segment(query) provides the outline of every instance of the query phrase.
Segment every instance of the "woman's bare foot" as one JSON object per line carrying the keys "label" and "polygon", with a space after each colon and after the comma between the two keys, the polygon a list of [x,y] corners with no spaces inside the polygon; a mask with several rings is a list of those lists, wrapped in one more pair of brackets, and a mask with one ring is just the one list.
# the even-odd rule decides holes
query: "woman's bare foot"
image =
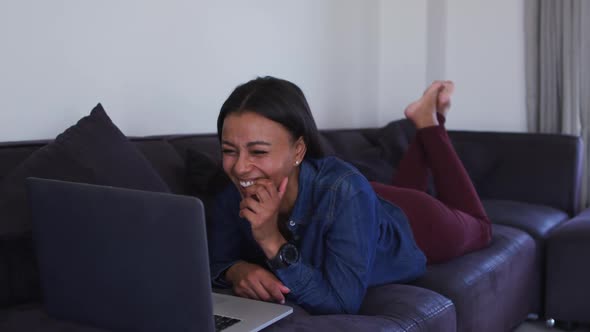
{"label": "woman's bare foot", "polygon": [[437,81],[431,84],[420,99],[410,104],[404,112],[405,116],[413,122],[417,129],[419,129],[434,126],[438,126],[439,124],[436,114],[438,109],[440,92],[444,89],[443,82]]}
{"label": "woman's bare foot", "polygon": [[451,104],[451,97],[454,91],[454,82],[446,80],[448,81],[436,81],[442,83],[442,88],[439,93],[437,99],[436,111],[446,118],[446,114],[447,114],[450,108]]}

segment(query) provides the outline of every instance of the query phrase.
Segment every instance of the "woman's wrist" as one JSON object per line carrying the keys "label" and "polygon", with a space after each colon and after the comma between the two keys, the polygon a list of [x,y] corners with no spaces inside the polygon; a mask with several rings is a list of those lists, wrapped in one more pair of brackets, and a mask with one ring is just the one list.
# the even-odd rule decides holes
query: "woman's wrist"
{"label": "woman's wrist", "polygon": [[232,277],[236,267],[245,263],[247,262],[243,261],[238,261],[225,270],[224,274],[223,278],[224,276],[225,281],[231,284],[233,284],[233,279]]}
{"label": "woman's wrist", "polygon": [[287,243],[286,239],[279,232],[277,237],[273,237],[272,239],[267,239],[263,242],[259,242],[259,244],[264,253],[267,258],[267,259],[271,259],[277,255],[279,250],[283,244]]}

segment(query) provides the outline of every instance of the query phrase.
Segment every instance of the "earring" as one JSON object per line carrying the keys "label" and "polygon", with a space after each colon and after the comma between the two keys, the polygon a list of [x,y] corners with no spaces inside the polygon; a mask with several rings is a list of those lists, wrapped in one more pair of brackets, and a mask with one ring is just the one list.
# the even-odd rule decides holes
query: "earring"
{"label": "earring", "polygon": [[295,166],[298,166],[300,162],[299,161],[295,161]]}

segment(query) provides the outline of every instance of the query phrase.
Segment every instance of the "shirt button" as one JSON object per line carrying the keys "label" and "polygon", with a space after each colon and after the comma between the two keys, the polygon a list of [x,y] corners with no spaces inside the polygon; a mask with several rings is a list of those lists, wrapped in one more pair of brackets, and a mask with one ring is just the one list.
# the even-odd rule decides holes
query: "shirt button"
{"label": "shirt button", "polygon": [[296,223],[295,222],[295,221],[291,220],[289,223],[289,225],[293,227],[293,225],[294,227]]}

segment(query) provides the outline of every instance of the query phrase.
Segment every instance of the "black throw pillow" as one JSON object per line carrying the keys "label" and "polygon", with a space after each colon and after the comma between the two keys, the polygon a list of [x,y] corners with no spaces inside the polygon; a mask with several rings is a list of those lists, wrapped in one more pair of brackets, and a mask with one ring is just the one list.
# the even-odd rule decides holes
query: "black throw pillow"
{"label": "black throw pillow", "polygon": [[17,233],[30,230],[24,180],[30,176],[45,178],[112,186],[151,191],[170,192],[167,186],[143,155],[112,122],[99,103],[88,115],[80,120],[61,134],[51,143],[36,151],[24,161],[0,183],[0,215],[3,219],[0,228],[0,234]]}
{"label": "black throw pillow", "polygon": [[232,185],[231,181],[224,172],[219,162],[215,161],[215,159],[204,153],[192,147],[185,150],[187,189],[189,195],[195,196],[202,200],[205,208],[207,227],[212,220],[210,213],[215,202],[217,194],[224,190],[228,185]]}
{"label": "black throw pillow", "polygon": [[198,197],[205,201],[206,201],[213,197],[231,183],[230,180],[224,172],[220,164],[204,153],[192,148],[186,150],[186,173],[188,192],[190,194]]}
{"label": "black throw pillow", "polygon": [[38,275],[28,275],[36,270],[34,257],[31,248],[29,209],[25,188],[25,179],[32,176],[37,177],[112,186],[151,191],[169,192],[168,187],[142,154],[111,121],[99,103],[89,114],[61,134],[52,142],[36,151],[25,160],[0,182],[0,250],[0,261],[0,274],[3,274],[0,286],[0,305],[8,305],[26,301],[36,297],[32,295],[32,287],[38,287]]}

